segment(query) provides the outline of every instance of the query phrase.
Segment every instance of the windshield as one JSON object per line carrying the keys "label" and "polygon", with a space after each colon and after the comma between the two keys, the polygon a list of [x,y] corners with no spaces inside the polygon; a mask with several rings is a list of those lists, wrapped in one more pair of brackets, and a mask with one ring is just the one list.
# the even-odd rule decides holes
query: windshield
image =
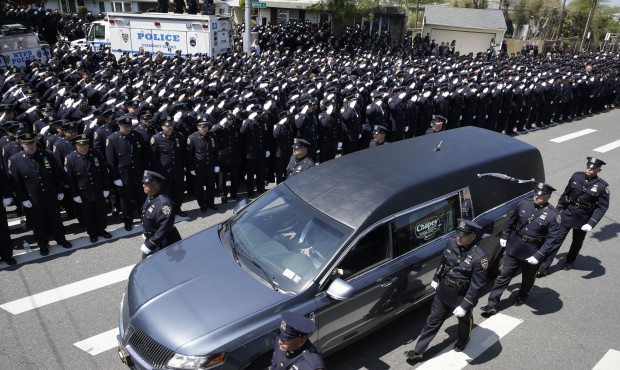
{"label": "windshield", "polygon": [[229,240],[233,240],[238,253],[245,258],[239,258],[251,269],[263,269],[257,276],[274,279],[271,282],[279,291],[299,293],[311,281],[315,278],[317,273],[339,248],[352,230],[312,208],[292,193],[284,186],[278,186],[253,202],[230,220],[233,237]]}

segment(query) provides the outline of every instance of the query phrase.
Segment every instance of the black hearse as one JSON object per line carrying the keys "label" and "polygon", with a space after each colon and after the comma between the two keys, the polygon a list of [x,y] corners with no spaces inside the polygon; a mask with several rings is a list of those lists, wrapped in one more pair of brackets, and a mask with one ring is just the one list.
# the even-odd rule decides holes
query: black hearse
{"label": "black hearse", "polygon": [[482,225],[487,235],[480,243],[496,265],[500,259],[498,237],[511,211],[518,202],[533,195],[534,181],[545,181],[541,155],[537,149],[513,138],[478,128],[460,128],[360,151],[322,164],[286,181],[240,209],[228,220],[191,236],[139,263],[131,273],[120,311],[119,356],[132,367],[141,369],[160,368],[181,369],[215,368],[220,369],[265,368],[269,362],[282,311],[299,311],[313,320],[319,328],[311,339],[325,355],[358,339],[430,298],[434,292],[430,284],[447,238],[453,236],[457,218],[472,218]]}

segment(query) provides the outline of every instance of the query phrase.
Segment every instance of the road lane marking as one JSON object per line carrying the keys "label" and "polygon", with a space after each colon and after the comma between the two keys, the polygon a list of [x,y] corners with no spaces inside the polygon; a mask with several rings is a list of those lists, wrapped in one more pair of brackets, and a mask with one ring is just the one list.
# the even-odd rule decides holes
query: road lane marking
{"label": "road lane marking", "polygon": [[472,330],[470,340],[466,348],[463,352],[455,352],[451,346],[445,349],[439,354],[423,363],[417,370],[436,369],[449,369],[454,370],[463,369],[474,359],[484,352],[512,330],[522,323],[523,320],[499,313],[484,321]]}
{"label": "road lane marking", "polygon": [[594,149],[595,152],[605,153],[609,151],[617,148],[620,147],[620,140],[618,140],[613,142]]}
{"label": "road lane marking", "polygon": [[598,131],[594,129],[583,129],[585,130],[578,131],[571,134],[566,135],[553,139],[549,140],[552,142],[559,143],[583,136]]}
{"label": "road lane marking", "polygon": [[119,332],[119,328],[118,327],[78,342],[74,343],[74,347],[75,346],[92,355],[93,356],[106,351],[113,348],[117,347],[118,342],[116,337]]}
{"label": "road lane marking", "polygon": [[97,289],[123,281],[128,279],[130,272],[135,265],[131,265],[126,267],[89,278],[40,293],[26,297],[0,305],[1,308],[15,315],[22,313],[91,291]]}
{"label": "road lane marking", "polygon": [[620,363],[620,351],[612,349],[610,349],[601,359],[595,366],[592,370],[617,370]]}

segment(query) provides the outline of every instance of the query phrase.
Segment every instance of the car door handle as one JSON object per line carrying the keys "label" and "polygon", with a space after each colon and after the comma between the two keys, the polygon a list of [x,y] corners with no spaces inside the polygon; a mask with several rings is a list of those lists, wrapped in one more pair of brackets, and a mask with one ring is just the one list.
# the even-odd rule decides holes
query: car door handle
{"label": "car door handle", "polygon": [[383,282],[379,287],[386,288],[390,286],[394,283],[398,281],[398,277],[395,277],[393,278]]}

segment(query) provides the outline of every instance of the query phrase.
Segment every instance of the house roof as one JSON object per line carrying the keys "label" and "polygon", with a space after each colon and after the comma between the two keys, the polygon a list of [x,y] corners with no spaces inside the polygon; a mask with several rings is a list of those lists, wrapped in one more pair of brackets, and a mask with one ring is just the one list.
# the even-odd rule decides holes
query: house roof
{"label": "house roof", "polygon": [[440,25],[454,27],[478,29],[507,30],[506,22],[502,11],[498,9],[484,9],[458,8],[442,6],[426,6],[424,15],[425,19],[424,24]]}

